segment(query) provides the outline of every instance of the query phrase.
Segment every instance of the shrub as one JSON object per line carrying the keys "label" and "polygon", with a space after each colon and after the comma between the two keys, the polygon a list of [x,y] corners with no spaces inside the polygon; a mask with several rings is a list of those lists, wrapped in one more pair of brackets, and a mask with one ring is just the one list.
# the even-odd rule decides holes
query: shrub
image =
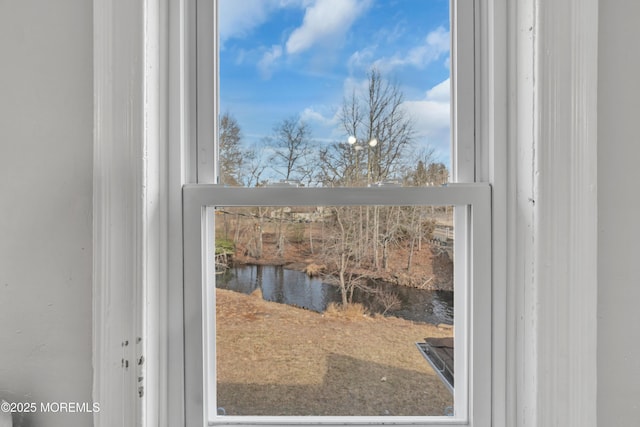
{"label": "shrub", "polygon": [[304,271],[309,277],[313,277],[318,276],[327,268],[323,265],[315,264],[316,263],[311,263],[305,267]]}
{"label": "shrub", "polygon": [[382,291],[376,294],[376,301],[380,304],[383,309],[382,315],[385,315],[388,311],[392,311],[401,308],[402,304],[397,292],[386,291]]}
{"label": "shrub", "polygon": [[328,306],[325,311],[325,315],[338,318],[349,320],[356,320],[364,318],[369,314],[363,304],[357,303],[350,303],[345,306],[341,304],[332,302]]}
{"label": "shrub", "polygon": [[231,240],[227,239],[216,239],[215,253],[216,255],[227,254],[231,254],[235,253],[235,242]]}

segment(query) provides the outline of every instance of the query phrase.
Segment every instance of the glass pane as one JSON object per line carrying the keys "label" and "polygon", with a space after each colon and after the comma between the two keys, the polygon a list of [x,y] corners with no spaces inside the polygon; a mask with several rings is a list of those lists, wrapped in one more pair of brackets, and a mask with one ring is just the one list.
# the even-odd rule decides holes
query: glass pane
{"label": "glass pane", "polygon": [[285,182],[294,185],[313,186],[440,185],[448,181],[450,166],[450,33],[448,0],[263,0],[255,1],[219,0],[220,110],[219,148],[221,181],[226,184],[253,187]]}
{"label": "glass pane", "polygon": [[453,372],[453,343],[446,340],[453,337],[453,206],[293,206],[289,207],[249,207],[217,208],[215,212],[216,272],[216,407],[219,415],[332,416],[433,416],[452,415],[453,395],[446,376],[436,371]]}

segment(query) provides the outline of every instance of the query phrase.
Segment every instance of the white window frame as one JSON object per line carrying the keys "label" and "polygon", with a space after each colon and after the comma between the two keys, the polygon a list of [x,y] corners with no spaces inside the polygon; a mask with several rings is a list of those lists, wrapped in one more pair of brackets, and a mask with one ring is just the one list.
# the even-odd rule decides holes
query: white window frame
{"label": "white window frame", "polygon": [[[189,52],[189,61],[198,65],[190,71],[189,95],[194,113],[190,114],[192,133],[190,144],[191,157],[189,161],[189,166],[195,179],[189,182],[204,184],[219,183],[217,136],[219,109],[219,99],[216,93],[219,83],[219,59],[217,22],[218,16],[218,0],[189,0],[188,22],[197,30],[190,35],[196,39],[191,41],[192,47]],[[478,29],[476,23],[480,9],[477,5],[480,0],[451,0],[451,99],[464,99],[465,102],[452,103],[451,119],[452,165],[451,181],[461,183],[479,182],[486,179],[480,172],[481,165],[486,162],[479,147],[476,124],[478,119],[475,113],[477,106],[477,39]]]}
{"label": "white window frame", "polygon": [[[200,185],[218,183],[216,134],[217,122],[210,117],[218,117],[219,108],[216,93],[219,82],[217,14],[217,0],[194,0],[190,5],[189,20],[195,27],[195,48],[190,51],[190,61],[197,64],[189,90],[192,100],[191,105],[195,112],[192,116],[195,123],[190,145],[192,154],[190,165],[196,182]],[[451,0],[452,73],[451,98],[464,99],[466,102],[452,102],[452,181],[472,183],[477,181],[480,159],[478,153],[476,137],[476,75],[476,28],[477,12],[475,0]],[[475,384],[475,374],[482,376],[479,372],[489,372],[484,382],[489,385],[489,392],[483,390],[481,395],[490,399],[481,406],[488,410],[491,406],[491,362],[479,365],[484,367],[469,376],[467,354],[464,358],[456,358],[456,372],[464,372],[465,387],[458,387],[455,399],[456,409],[466,414],[455,422],[470,422],[474,419],[483,420],[479,425],[490,425],[490,416],[482,417],[480,406],[470,406],[477,391],[468,396],[467,384]],[[188,186],[185,191],[185,260],[185,295],[189,286],[187,278],[195,266],[187,267],[190,257],[186,255],[193,240],[186,238],[186,231],[191,228],[191,219],[187,219],[186,212],[204,207],[187,205],[186,194],[196,190]],[[471,270],[466,245],[456,245],[455,277],[467,278]],[[489,338],[477,347],[461,345],[464,339],[470,340],[460,327],[455,348],[474,348],[472,354],[482,346],[482,351],[491,354],[491,323],[485,325]],[[187,408],[186,419],[190,413],[203,413],[199,406],[191,406],[193,393],[198,393],[199,383],[189,390],[191,384],[186,379],[192,371],[189,367],[185,376],[185,396]],[[464,209],[457,209],[455,221],[459,235],[463,235],[468,218]],[[474,305],[458,304],[455,317],[463,322]],[[199,358],[190,354],[185,360],[186,366],[192,366],[191,361]],[[491,300],[480,305],[490,314]],[[190,326],[185,333],[185,342],[194,340],[189,338],[192,330]],[[196,301],[187,302],[185,297],[185,306],[192,310],[192,306]],[[193,343],[185,346],[185,355],[193,348]],[[458,295],[472,295],[457,288]],[[490,279],[486,282],[489,289],[487,294],[491,296]],[[196,371],[192,378],[201,378],[200,372]],[[487,218],[486,229],[490,230],[491,221]],[[283,204],[292,205],[291,201],[284,199]],[[479,336],[476,329],[473,336]],[[467,417],[467,409],[472,417]]]}
{"label": "white window frame", "polygon": [[[400,426],[420,425],[441,426],[452,425],[491,426],[491,198],[490,185],[479,184],[453,184],[447,187],[371,188],[226,188],[220,185],[202,184],[186,185],[183,191],[184,208],[185,274],[184,302],[185,312],[185,403],[187,427],[227,424],[244,425],[390,424]],[[462,276],[456,277],[455,291],[460,300],[454,308],[456,356],[455,360],[456,386],[454,390],[454,417],[256,417],[216,416],[214,407],[208,408],[215,399],[215,337],[215,291],[215,267],[212,263],[214,248],[213,236],[215,228],[213,210],[208,208],[219,206],[316,206],[383,205],[408,206],[419,205],[456,205],[457,218],[465,220],[456,223],[455,263],[464,264]]]}
{"label": "white window frame", "polygon": [[[538,426],[540,420],[555,420],[566,426],[595,426],[595,408],[597,281],[595,253],[597,246],[595,168],[597,161],[597,131],[598,0],[521,0],[484,0],[476,2],[476,178],[492,184],[493,248],[492,390],[493,426]],[[196,182],[192,148],[193,72],[188,65],[194,39],[190,36],[190,0],[93,0],[95,130],[94,134],[93,285],[93,326],[94,401],[101,403],[101,411],[94,414],[94,426],[124,426],[175,427],[184,426],[184,387],[182,283],[182,185]],[[132,362],[143,356],[149,363],[138,369],[124,369],[122,361]],[[569,369],[556,369],[558,345],[570,364]],[[555,235],[545,225],[565,222],[573,226]],[[147,391],[141,399],[138,392],[141,384]],[[569,298],[574,311],[566,313]],[[567,241],[574,250],[564,252]]]}

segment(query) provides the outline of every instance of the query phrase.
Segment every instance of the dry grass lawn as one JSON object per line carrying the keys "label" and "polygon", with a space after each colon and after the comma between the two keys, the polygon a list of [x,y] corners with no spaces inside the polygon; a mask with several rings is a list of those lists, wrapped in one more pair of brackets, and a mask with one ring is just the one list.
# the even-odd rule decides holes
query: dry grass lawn
{"label": "dry grass lawn", "polygon": [[322,314],[262,300],[259,296],[250,296],[218,289],[216,295],[218,407],[223,407],[228,415],[440,415],[453,403],[451,395],[416,348],[415,343],[427,337],[441,337],[450,335],[451,331],[440,330],[435,326],[410,322],[403,319],[363,316],[361,312],[349,314],[338,312]]}

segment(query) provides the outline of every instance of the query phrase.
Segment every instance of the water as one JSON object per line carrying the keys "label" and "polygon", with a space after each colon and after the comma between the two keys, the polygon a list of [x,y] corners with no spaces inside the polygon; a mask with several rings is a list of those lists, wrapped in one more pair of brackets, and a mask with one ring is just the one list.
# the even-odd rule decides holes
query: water
{"label": "water", "polygon": [[[305,273],[276,266],[243,265],[231,268],[224,273],[216,276],[216,287],[249,294],[260,287],[264,300],[291,305],[322,313],[331,302],[341,302],[340,287],[324,283],[321,279],[308,277]],[[369,286],[388,293],[395,293],[400,301],[400,307],[394,310],[389,310],[386,314],[410,320],[435,324],[453,324],[453,292],[423,290],[383,283],[370,282]],[[354,302],[360,302],[372,312],[381,313],[384,309],[377,294],[356,289],[354,293]]]}

